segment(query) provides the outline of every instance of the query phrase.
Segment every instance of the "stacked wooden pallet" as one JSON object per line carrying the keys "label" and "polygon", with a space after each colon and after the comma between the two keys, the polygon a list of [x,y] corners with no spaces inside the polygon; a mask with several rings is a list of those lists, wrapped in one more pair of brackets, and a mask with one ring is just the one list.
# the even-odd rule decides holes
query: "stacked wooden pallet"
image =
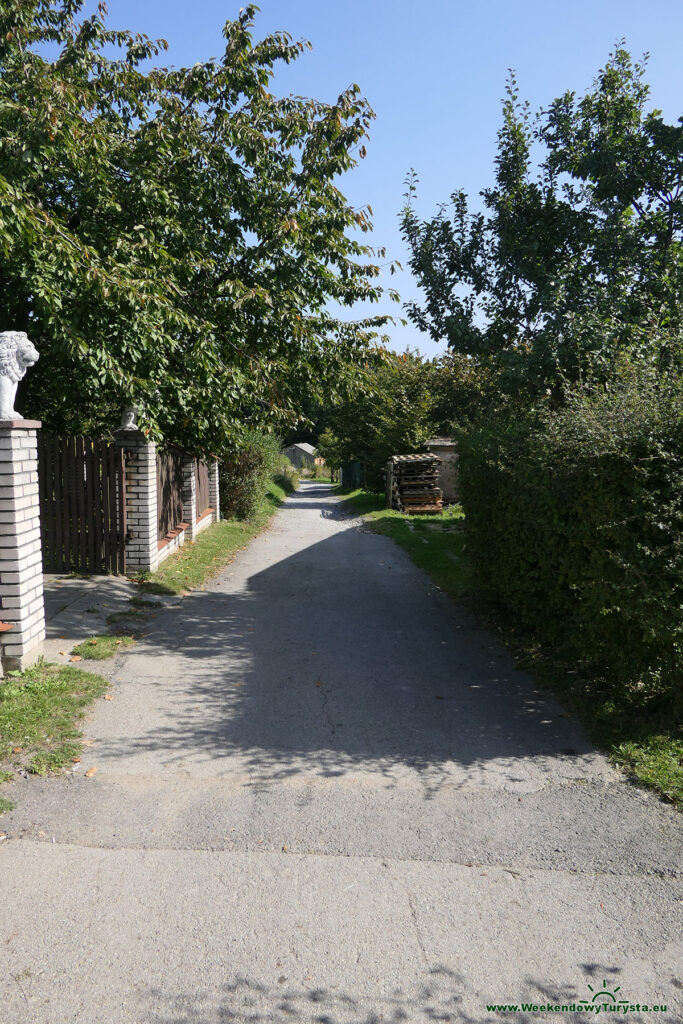
{"label": "stacked wooden pallet", "polygon": [[443,509],[442,492],[437,485],[437,467],[440,459],[432,454],[393,456],[387,466],[387,505],[401,512],[409,513],[436,514]]}

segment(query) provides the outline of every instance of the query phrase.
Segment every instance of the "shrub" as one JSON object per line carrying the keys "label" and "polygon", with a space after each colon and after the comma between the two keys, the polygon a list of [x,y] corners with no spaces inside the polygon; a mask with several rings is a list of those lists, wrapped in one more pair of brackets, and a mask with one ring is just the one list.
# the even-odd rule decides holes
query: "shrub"
{"label": "shrub", "polygon": [[502,604],[515,621],[565,657],[617,683],[645,686],[667,695],[667,706],[682,714],[681,676],[683,641],[683,397],[678,389],[640,378],[623,381],[606,391],[575,390],[566,408],[554,413],[538,411],[525,419],[498,417],[461,437],[460,483],[470,550],[485,594]]}
{"label": "shrub", "polygon": [[220,474],[220,493],[221,511],[224,518],[250,519],[255,515],[269,479],[282,465],[281,441],[276,435],[254,430],[249,433],[239,449],[225,457],[222,462]]}
{"label": "shrub", "polygon": [[279,469],[274,475],[274,482],[280,486],[288,495],[293,492],[299,487],[299,474],[296,468],[286,458],[280,465]]}

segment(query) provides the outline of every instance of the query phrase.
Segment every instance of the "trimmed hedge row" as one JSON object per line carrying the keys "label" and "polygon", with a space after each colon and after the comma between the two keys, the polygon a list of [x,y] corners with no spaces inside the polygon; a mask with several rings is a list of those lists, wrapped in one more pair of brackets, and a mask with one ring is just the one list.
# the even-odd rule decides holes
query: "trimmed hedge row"
{"label": "trimmed hedge row", "polygon": [[461,437],[460,483],[470,550],[486,595],[504,606],[514,620],[564,657],[619,684],[645,685],[665,693],[678,716],[683,710],[683,401],[680,390],[658,386],[657,382],[629,381],[603,393],[577,392],[560,413],[537,412],[527,419],[496,418]]}

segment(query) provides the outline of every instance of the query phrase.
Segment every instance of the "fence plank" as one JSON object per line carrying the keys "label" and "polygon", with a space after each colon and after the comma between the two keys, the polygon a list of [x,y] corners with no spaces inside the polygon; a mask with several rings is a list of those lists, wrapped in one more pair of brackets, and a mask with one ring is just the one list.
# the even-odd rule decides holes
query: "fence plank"
{"label": "fence plank", "polygon": [[77,543],[79,571],[83,572],[87,571],[87,535],[89,527],[88,517],[86,511],[86,490],[84,445],[82,436],[78,436],[75,440],[76,483],[78,525],[78,532]]}
{"label": "fence plank", "polygon": [[93,566],[95,545],[94,539],[95,533],[95,513],[94,480],[92,453],[92,441],[88,438],[83,438],[85,481],[85,504],[87,524],[87,530],[85,534],[86,554],[86,565]]}
{"label": "fence plank", "polygon": [[49,500],[49,531],[48,535],[51,555],[50,570],[56,573],[56,538],[57,534],[56,493],[56,486],[55,477],[56,469],[55,448],[54,439],[48,439],[48,444],[46,447],[46,454],[48,462],[47,476]]}
{"label": "fence plank", "polygon": [[38,470],[39,492],[40,515],[41,548],[45,559],[46,545],[46,532],[47,518],[46,514],[47,502],[47,492],[45,474],[45,460],[43,447],[39,442],[38,447]]}
{"label": "fence plank", "polygon": [[69,478],[69,437],[61,437],[61,453],[60,466],[62,490],[62,535],[63,571],[67,573],[71,571],[70,546],[70,501]]}
{"label": "fence plank", "polygon": [[110,526],[106,567],[108,572],[115,572],[116,568],[118,548],[118,533],[119,521],[117,501],[116,453],[111,445],[106,445],[105,456],[108,464],[109,494],[109,506]]}
{"label": "fence plank", "polygon": [[197,519],[200,518],[209,506],[209,469],[207,464],[197,459],[195,463],[196,489],[196,501]]}
{"label": "fence plank", "polygon": [[[92,550],[92,567],[100,566],[101,560],[102,532],[102,519],[101,515],[102,501],[102,487],[101,474],[96,442],[91,441],[90,462],[92,468],[93,484],[93,522],[94,526]],[[100,571],[98,567],[95,571]]]}
{"label": "fence plank", "polygon": [[110,518],[108,466],[103,443],[98,441],[97,450],[98,460],[101,476],[101,519],[102,523],[101,538],[101,543],[99,551],[99,558],[102,571],[106,571],[108,550],[110,538]]}
{"label": "fence plank", "polygon": [[77,496],[75,437],[68,437],[66,447],[66,485],[68,516],[68,542],[67,557],[68,571],[78,571],[78,532],[79,526]]}
{"label": "fence plank", "polygon": [[60,439],[57,434],[53,440],[54,448],[53,461],[54,483],[55,538],[54,552],[55,556],[55,571],[59,573],[63,571],[62,528],[62,520],[63,516],[62,499],[61,456],[61,446]]}
{"label": "fence plank", "polygon": [[122,574],[125,573],[125,551],[127,527],[126,506],[126,499],[125,456],[123,448],[117,448],[117,476],[118,486],[117,490],[119,519],[119,538],[117,571]]}

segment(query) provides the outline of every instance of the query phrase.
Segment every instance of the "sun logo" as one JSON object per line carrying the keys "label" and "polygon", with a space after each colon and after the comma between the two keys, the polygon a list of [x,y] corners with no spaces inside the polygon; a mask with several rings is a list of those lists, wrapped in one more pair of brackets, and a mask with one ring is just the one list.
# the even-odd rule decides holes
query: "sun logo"
{"label": "sun logo", "polygon": [[[617,986],[611,991],[607,986],[606,979],[602,979],[602,989],[595,991],[589,983],[587,987],[594,994],[590,1003],[594,1004],[599,1000],[603,1000],[607,998],[611,1000],[613,1004],[617,1005],[617,1000],[616,993],[620,991],[621,986]],[[581,1002],[588,1004],[588,1000],[581,1000]]]}

